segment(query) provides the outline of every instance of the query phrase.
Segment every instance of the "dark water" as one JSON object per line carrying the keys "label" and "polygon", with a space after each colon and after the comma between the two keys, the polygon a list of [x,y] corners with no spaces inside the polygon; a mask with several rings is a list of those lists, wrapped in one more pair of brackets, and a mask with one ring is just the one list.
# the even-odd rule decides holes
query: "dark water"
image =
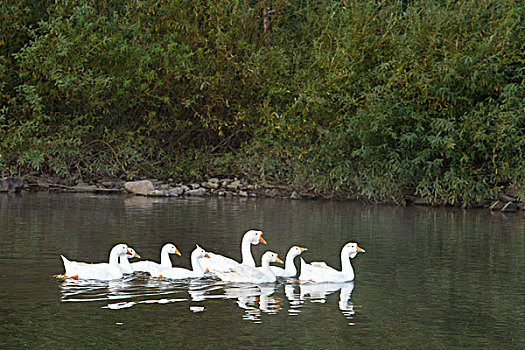
{"label": "dark water", "polygon": [[[0,322],[0,340],[3,348],[200,348],[297,348],[329,349],[358,347],[374,349],[391,348],[446,349],[455,348],[514,349],[525,348],[525,295],[524,291],[525,215],[521,213],[506,216],[481,210],[464,211],[448,209],[404,208],[318,201],[298,201],[259,199],[158,199],[59,194],[0,195]],[[170,281],[142,276],[109,282],[63,281],[49,276],[63,272],[60,253],[79,261],[105,261],[113,244],[127,242],[146,259],[158,260],[159,249],[167,241],[173,242],[182,252],[182,257],[171,257],[175,265],[189,267],[189,256],[196,243],[207,249],[240,259],[239,243],[243,233],[250,228],[261,228],[269,245],[252,247],[256,261],[268,249],[275,251],[283,258],[291,245],[307,246],[309,250],[302,255],[306,261],[324,260],[338,269],[340,248],[348,241],[355,241],[367,251],[352,260],[357,279],[353,283],[320,285],[290,281],[267,286],[228,284],[212,280]]]}

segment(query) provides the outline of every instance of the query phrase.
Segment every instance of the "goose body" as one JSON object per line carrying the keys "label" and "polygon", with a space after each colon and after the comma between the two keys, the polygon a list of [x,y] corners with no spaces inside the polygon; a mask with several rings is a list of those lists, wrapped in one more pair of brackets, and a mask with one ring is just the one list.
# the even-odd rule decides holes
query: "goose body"
{"label": "goose body", "polygon": [[177,267],[154,269],[152,272],[152,276],[156,277],[165,278],[176,279],[199,278],[204,277],[204,270],[201,266],[200,261],[201,258],[208,258],[208,254],[201,247],[197,246],[194,250],[191,255],[192,270],[187,269],[185,268]]}
{"label": "goose body", "polygon": [[61,255],[64,265],[65,270],[64,277],[71,277],[83,279],[112,280],[122,278],[123,274],[118,262],[120,256],[123,256],[127,253],[132,254],[128,250],[128,246],[125,244],[118,244],[111,249],[108,263],[96,263],[92,264],[67,260],[66,256]]}
{"label": "goose body", "polygon": [[134,273],[134,270],[131,265],[129,261],[130,258],[140,258],[140,256],[136,253],[134,249],[130,247],[128,247],[128,252],[124,255],[119,257],[119,265],[121,269],[124,274],[130,274]]}
{"label": "goose body", "polygon": [[284,268],[276,266],[270,266],[270,268],[277,277],[282,277],[289,278],[297,276],[297,271],[296,267],[294,263],[294,258],[298,256],[303,252],[308,249],[296,246],[292,246],[289,250],[286,256],[285,262],[285,266]]}
{"label": "goose body", "polygon": [[153,270],[154,271],[161,269],[168,269],[172,267],[172,263],[169,255],[172,254],[181,255],[180,251],[176,247],[173,243],[167,243],[162,247],[160,255],[160,263],[152,261],[146,260],[132,263],[131,266],[134,271],[139,271],[146,272],[151,274]]}
{"label": "goose body", "polygon": [[299,279],[302,280],[317,282],[345,282],[354,280],[354,271],[350,261],[350,259],[355,257],[358,252],[365,252],[365,250],[359,247],[356,243],[350,242],[343,247],[341,251],[341,263],[342,269],[339,271],[329,266],[323,262],[313,262],[309,264],[307,263],[301,258],[301,274]]}
{"label": "goose body", "polygon": [[241,250],[242,262],[240,263],[228,257],[219,254],[208,252],[209,259],[201,259],[200,262],[204,270],[226,272],[233,268],[237,268],[239,264],[255,267],[255,261],[253,258],[251,251],[251,245],[256,245],[260,243],[266,244],[266,242],[262,236],[263,232],[256,230],[249,230],[244,235],[241,244]]}
{"label": "goose body", "polygon": [[252,283],[272,283],[276,281],[276,276],[270,268],[270,262],[277,262],[282,263],[277,254],[269,251],[264,253],[261,260],[261,267],[256,267],[240,264],[236,267],[232,268],[229,272],[214,271],[221,280],[229,282]]}

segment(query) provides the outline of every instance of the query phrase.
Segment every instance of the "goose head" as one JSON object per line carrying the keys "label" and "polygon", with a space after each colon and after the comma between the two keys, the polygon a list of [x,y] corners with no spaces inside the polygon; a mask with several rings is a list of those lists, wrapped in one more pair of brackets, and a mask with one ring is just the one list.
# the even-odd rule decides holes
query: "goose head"
{"label": "goose head", "polygon": [[343,247],[342,252],[345,256],[349,256],[350,258],[354,258],[357,254],[361,252],[362,253],[366,252],[366,251],[358,246],[357,243],[353,242],[349,242]]}
{"label": "goose head", "polygon": [[130,251],[128,250],[128,246],[125,244],[116,244],[111,250],[109,256],[109,263],[112,265],[116,265],[120,259],[121,257],[125,257],[128,253],[129,252],[129,255],[132,255],[131,251]]}
{"label": "goose head", "polygon": [[268,251],[264,253],[261,260],[262,260],[263,266],[267,261],[267,263],[274,262],[283,264],[283,262],[278,256],[278,254],[270,251]]}
{"label": "goose head", "polygon": [[210,258],[210,257],[204,249],[197,245],[196,246],[196,247],[192,253],[192,257],[201,258]]}
{"label": "goose head", "polygon": [[168,254],[175,254],[179,256],[181,256],[181,254],[179,250],[177,249],[175,245],[171,243],[168,243],[164,245],[163,249],[165,252],[166,250]]}
{"label": "goose head", "polygon": [[[110,255],[114,254],[119,257],[121,256],[128,255],[128,246],[125,244],[116,244],[112,249],[110,253]],[[129,255],[132,255],[131,251],[129,251]]]}
{"label": "goose head", "polygon": [[260,243],[267,244],[267,243],[262,236],[263,234],[263,232],[258,230],[250,230],[245,233],[245,237],[249,240],[252,245],[256,245]]}
{"label": "goose head", "polygon": [[129,259],[130,258],[141,258],[139,254],[137,254],[135,250],[132,248],[128,246],[127,251],[126,249],[125,257]]}
{"label": "goose head", "polygon": [[307,248],[296,246],[292,246],[294,247],[290,248],[289,253],[287,253],[291,255],[291,256],[295,258],[295,257],[299,256],[302,252],[307,251]]}

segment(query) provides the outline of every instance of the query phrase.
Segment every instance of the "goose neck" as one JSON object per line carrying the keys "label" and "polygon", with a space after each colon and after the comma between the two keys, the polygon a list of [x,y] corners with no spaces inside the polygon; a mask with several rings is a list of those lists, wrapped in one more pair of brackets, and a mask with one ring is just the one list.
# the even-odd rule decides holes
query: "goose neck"
{"label": "goose neck", "polygon": [[119,256],[123,255],[121,254],[119,254],[119,249],[121,249],[116,247],[111,250],[109,258],[109,264],[113,266],[119,265],[118,264],[119,260]]}
{"label": "goose neck", "polygon": [[192,270],[195,272],[202,273],[203,275],[204,271],[199,260],[200,260],[199,255],[195,253],[194,252],[191,256],[191,260]]}
{"label": "goose neck", "polygon": [[128,258],[124,255],[121,255],[119,258],[119,264],[126,267],[131,265]]}
{"label": "goose neck", "polygon": [[270,259],[272,258],[264,256],[263,257],[261,260],[261,267],[266,269],[270,269]]}
{"label": "goose neck", "polygon": [[164,268],[170,268],[172,267],[172,263],[170,259],[169,254],[167,249],[162,249],[161,253],[161,257],[160,265]]}
{"label": "goose neck", "polygon": [[244,236],[241,244],[241,248],[242,264],[250,266],[255,266],[255,261],[253,258],[251,251],[251,243],[248,236]]}
{"label": "goose neck", "polygon": [[341,262],[342,272],[347,275],[352,275],[352,277],[354,273],[349,254],[347,252],[343,251],[341,254]]}
{"label": "goose neck", "polygon": [[294,259],[296,256],[290,252],[289,252],[286,257],[285,262],[285,266],[284,270],[287,272],[294,273],[296,272],[296,268],[294,263]]}

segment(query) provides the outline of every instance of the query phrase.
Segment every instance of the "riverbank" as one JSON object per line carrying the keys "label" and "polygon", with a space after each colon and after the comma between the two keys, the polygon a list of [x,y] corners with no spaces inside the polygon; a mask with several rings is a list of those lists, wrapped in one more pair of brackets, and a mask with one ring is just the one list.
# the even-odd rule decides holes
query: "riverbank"
{"label": "riverbank", "polygon": [[[195,196],[199,197],[208,196],[255,198],[259,197],[286,198],[293,200],[309,199],[335,199],[324,197],[312,192],[296,189],[290,186],[274,184],[253,184],[237,177],[213,178],[200,182],[181,183],[170,179],[164,181],[152,179],[148,180],[130,181],[100,180],[87,183],[81,180],[73,180],[67,181],[60,179],[52,179],[34,176],[25,176],[23,177],[9,177],[0,179],[0,192],[13,193],[24,191],[39,191],[106,194],[122,194],[155,197],[174,197]],[[486,201],[476,208],[486,208],[492,211],[512,212],[525,211],[525,201],[518,199],[518,191],[512,187],[508,187],[494,199]],[[383,204],[392,204],[404,206],[417,205],[430,205],[425,199],[407,195],[401,201],[393,202],[383,202]],[[367,198],[347,195],[338,197],[337,200],[357,200],[368,202]]]}
{"label": "riverbank", "polygon": [[[249,193],[290,196],[305,190],[326,198],[351,199],[406,205],[413,203],[470,207],[489,206],[507,186],[525,184],[525,118],[525,74],[523,63],[522,9],[517,1],[495,3],[470,0],[458,2],[382,2],[372,1],[276,2],[268,12],[268,27],[262,27],[260,2],[231,1],[219,6],[211,0],[184,3],[151,1],[117,2],[101,7],[100,1],[88,0],[80,2],[1,1],[0,80],[3,84],[0,99],[0,177],[31,175],[50,178],[50,182],[29,179],[31,186],[72,191],[95,184],[100,191],[113,192],[117,187],[98,183],[76,184],[81,179],[174,179],[187,185],[213,177],[245,180],[258,189],[245,189]],[[519,199],[525,198],[524,187],[520,188]],[[53,177],[74,178],[70,183]],[[166,180],[167,186],[182,186]],[[273,184],[291,186],[282,189]]]}

